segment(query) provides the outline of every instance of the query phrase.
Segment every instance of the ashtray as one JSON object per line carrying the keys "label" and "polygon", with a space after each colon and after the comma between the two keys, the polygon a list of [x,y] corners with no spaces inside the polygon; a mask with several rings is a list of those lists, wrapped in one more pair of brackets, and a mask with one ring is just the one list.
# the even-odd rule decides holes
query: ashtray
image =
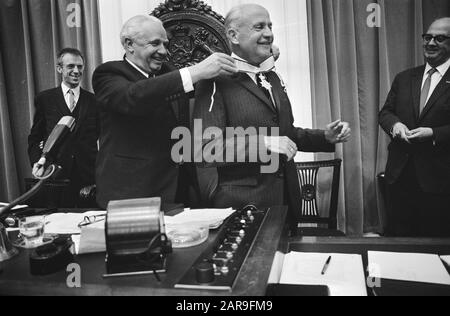
{"label": "ashtray", "polygon": [[44,234],[42,243],[36,244],[29,244],[27,245],[25,240],[24,240],[23,236],[19,235],[17,239],[13,241],[12,242],[13,246],[20,248],[27,249],[32,249],[48,244],[52,243],[59,236],[56,234]]}
{"label": "ashtray", "polygon": [[176,225],[172,225],[166,226],[166,233],[167,237],[171,240],[173,248],[186,248],[195,246],[199,245],[203,243],[208,239],[209,235],[209,226],[200,224],[178,224]]}

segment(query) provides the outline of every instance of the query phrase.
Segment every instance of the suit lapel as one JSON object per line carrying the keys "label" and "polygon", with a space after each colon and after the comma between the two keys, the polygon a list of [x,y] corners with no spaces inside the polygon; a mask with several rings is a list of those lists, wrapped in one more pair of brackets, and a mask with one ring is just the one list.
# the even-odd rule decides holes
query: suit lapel
{"label": "suit lapel", "polygon": [[434,91],[421,114],[419,118],[419,121],[421,121],[435,104],[436,104],[440,97],[444,95],[450,88],[450,69],[449,69],[440,82]]}
{"label": "suit lapel", "polygon": [[80,89],[80,96],[77,104],[78,110],[78,118],[76,118],[76,122],[74,132],[73,130],[74,135],[77,132],[84,121],[88,111],[89,106],[87,97],[86,92],[82,89]]}
{"label": "suit lapel", "polygon": [[425,71],[425,67],[421,67],[412,77],[412,89],[413,109],[413,113],[414,121],[417,122],[419,118],[420,106],[420,100],[422,84],[424,71]]}
{"label": "suit lapel", "polygon": [[268,107],[274,112],[276,113],[276,111],[273,106],[271,102],[250,77],[246,74],[242,73],[238,75],[237,82],[253,94],[262,101]]}
{"label": "suit lapel", "polygon": [[[132,72],[130,73],[132,77],[133,78],[129,78],[135,82],[136,82],[149,79],[143,74],[132,66],[124,57],[123,63],[128,70]],[[179,103],[176,101],[169,101],[168,99],[167,103],[170,105],[171,111],[175,119],[175,120],[179,121]],[[169,73],[176,69],[172,69],[166,64],[164,64],[161,69],[161,71],[155,76],[165,75],[163,74]]]}
{"label": "suit lapel", "polygon": [[272,86],[272,92],[276,107],[278,112],[282,111],[281,110],[281,106],[280,93],[282,93],[280,81],[280,79],[276,73],[274,72],[270,72],[267,76]]}

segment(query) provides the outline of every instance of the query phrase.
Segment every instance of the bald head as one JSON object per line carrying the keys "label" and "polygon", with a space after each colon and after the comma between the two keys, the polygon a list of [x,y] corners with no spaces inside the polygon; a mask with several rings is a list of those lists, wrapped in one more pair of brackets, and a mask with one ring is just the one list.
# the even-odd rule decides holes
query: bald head
{"label": "bald head", "polygon": [[432,24],[431,23],[430,29],[435,28],[437,28],[445,30],[450,34],[450,17],[446,17],[435,20]]}
{"label": "bald head", "polygon": [[163,25],[161,21],[155,17],[151,16],[139,15],[132,18],[125,22],[123,26],[121,31],[120,38],[122,46],[125,46],[126,39],[136,40],[142,37],[145,27],[150,25],[156,28],[159,27],[163,28]]}
{"label": "bald head", "polygon": [[122,44],[126,52],[126,58],[142,70],[148,74],[157,74],[161,69],[163,64],[167,59],[167,51],[166,47],[169,43],[166,32],[162,23],[159,19],[151,16],[135,16],[126,22],[123,27],[120,35]]}
{"label": "bald head", "polygon": [[426,34],[429,35],[424,37],[424,54],[428,64],[429,64],[433,67],[437,67],[447,62],[450,58],[450,17],[444,17],[446,18],[441,18],[434,21],[429,28]]}
{"label": "bald head", "polygon": [[239,28],[241,25],[243,21],[250,12],[253,12],[259,10],[267,11],[265,8],[259,5],[255,4],[241,4],[243,5],[238,5],[232,8],[227,15],[225,19],[225,28],[226,32],[231,28]]}
{"label": "bald head", "polygon": [[262,6],[254,4],[246,4],[233,7],[227,15],[225,25],[226,29],[226,33],[232,52],[254,65],[258,66],[272,55],[272,45],[274,38],[272,31],[272,23],[268,11]]}

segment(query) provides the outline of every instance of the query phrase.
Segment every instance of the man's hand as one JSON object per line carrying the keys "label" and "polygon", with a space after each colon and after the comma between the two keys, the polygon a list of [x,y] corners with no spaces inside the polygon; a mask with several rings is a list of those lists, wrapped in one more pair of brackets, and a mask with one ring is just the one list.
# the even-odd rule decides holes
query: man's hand
{"label": "man's hand", "polygon": [[79,193],[80,197],[86,199],[90,197],[90,196],[95,194],[96,186],[97,185],[91,185],[86,187],[85,187],[81,189]]}
{"label": "man's hand", "polygon": [[189,70],[194,84],[202,80],[212,79],[224,75],[232,75],[237,73],[238,69],[235,64],[234,60],[231,56],[221,53],[214,53],[206,59],[200,63],[196,65],[189,67],[188,70]]}
{"label": "man's hand", "polygon": [[351,134],[351,128],[350,128],[348,123],[346,122],[342,122],[339,120],[327,125],[325,132],[325,137],[328,142],[332,144],[343,143],[347,142],[350,138]]}
{"label": "man's hand", "polygon": [[276,62],[279,59],[280,55],[280,50],[278,46],[274,45],[272,45],[272,53],[275,60]]}
{"label": "man's hand", "polygon": [[392,137],[395,139],[400,139],[410,144],[411,143],[409,137],[411,132],[407,126],[400,122],[399,122],[395,124],[392,131]]}
{"label": "man's hand", "polygon": [[35,178],[40,178],[44,176],[45,170],[44,165],[43,165],[38,162],[33,165],[32,174]]}
{"label": "man's hand", "polygon": [[413,130],[408,133],[410,134],[406,137],[409,141],[410,142],[424,142],[432,139],[434,135],[433,129],[431,128],[425,128],[421,127]]}
{"label": "man's hand", "polygon": [[289,161],[293,159],[297,153],[298,149],[295,143],[287,137],[273,137],[265,136],[264,141],[266,148],[272,152],[282,154],[286,156],[287,156],[288,160]]}

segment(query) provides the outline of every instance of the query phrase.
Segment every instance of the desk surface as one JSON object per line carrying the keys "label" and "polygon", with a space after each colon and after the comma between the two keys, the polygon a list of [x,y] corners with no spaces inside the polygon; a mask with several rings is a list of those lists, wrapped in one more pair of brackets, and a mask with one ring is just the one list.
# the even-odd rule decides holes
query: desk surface
{"label": "desk surface", "polygon": [[208,243],[199,246],[186,249],[175,249],[168,259],[168,273],[160,275],[161,283],[153,275],[119,278],[103,279],[102,276],[105,272],[105,254],[80,255],[75,260],[81,267],[81,289],[72,289],[67,287],[66,280],[70,273],[62,271],[52,275],[43,277],[32,276],[29,270],[28,251],[22,251],[20,255],[6,262],[2,263],[4,271],[0,274],[0,295],[131,295],[172,296],[261,296],[265,294],[267,282],[275,253],[277,251],[282,234],[286,232],[284,228],[287,211],[286,207],[271,207],[252,248],[240,271],[237,281],[232,293],[228,292],[191,290],[180,290],[172,288],[177,282],[192,265],[209,243],[213,242],[217,234],[213,232],[210,236]]}
{"label": "desk surface", "polygon": [[[290,238],[283,246],[286,253],[290,251],[307,252],[338,253],[358,254],[362,255],[365,271],[367,271],[368,261],[368,251],[378,251],[412,253],[426,253],[442,255],[450,255],[450,239],[425,239],[403,238],[351,238],[299,237],[297,238]],[[369,295],[390,296],[426,296],[431,295],[446,296],[450,296],[450,287],[431,284],[390,280],[381,280],[381,288],[368,289]]]}

